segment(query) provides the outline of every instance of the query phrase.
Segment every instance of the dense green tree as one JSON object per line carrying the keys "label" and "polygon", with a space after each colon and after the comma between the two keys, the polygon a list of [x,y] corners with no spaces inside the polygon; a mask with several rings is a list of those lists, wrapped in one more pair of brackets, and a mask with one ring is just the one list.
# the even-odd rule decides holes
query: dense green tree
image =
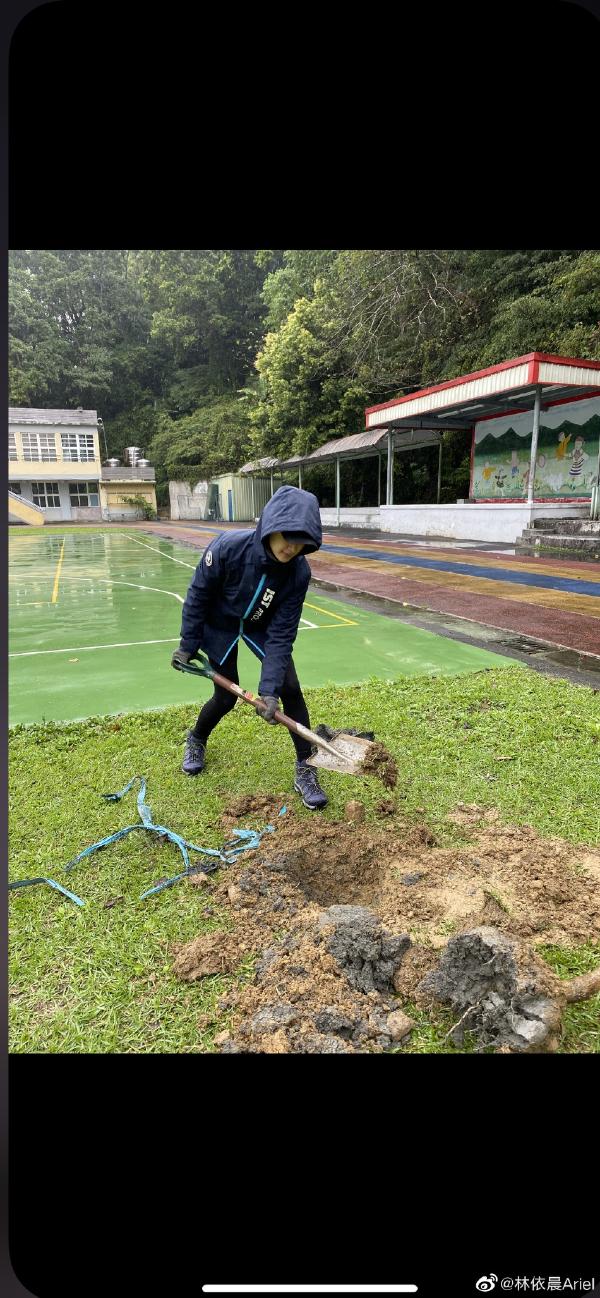
{"label": "dense green tree", "polygon": [[194,370],[197,391],[206,396],[236,390],[250,371],[263,335],[263,320],[267,312],[261,294],[266,269],[257,263],[256,250],[148,250],[139,255],[141,280],[152,308],[152,336],[170,351],[179,370]]}
{"label": "dense green tree", "polygon": [[[263,297],[268,309],[266,324],[268,330],[276,330],[281,326],[300,298],[311,298],[314,294],[316,282],[329,272],[334,264],[340,250],[285,250],[283,257],[275,258],[277,263],[266,277],[263,289]],[[273,254],[262,250],[257,255],[257,261],[263,267],[269,265],[273,258]]]}
{"label": "dense green tree", "polygon": [[48,312],[37,290],[37,282],[25,254],[12,252],[10,263],[9,314],[9,382],[10,402],[14,405],[50,405],[49,394],[58,389],[67,359],[58,323]]}
{"label": "dense green tree", "polygon": [[192,413],[175,420],[164,412],[157,416],[156,431],[150,446],[150,456],[156,464],[165,465],[176,476],[185,477],[188,466],[194,466],[201,478],[238,469],[249,458],[251,451],[249,414],[235,394],[212,398],[205,398]]}

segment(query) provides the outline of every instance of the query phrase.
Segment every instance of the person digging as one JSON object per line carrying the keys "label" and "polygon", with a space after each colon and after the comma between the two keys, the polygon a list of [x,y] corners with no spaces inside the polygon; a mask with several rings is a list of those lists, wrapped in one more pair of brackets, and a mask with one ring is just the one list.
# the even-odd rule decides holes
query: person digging
{"label": "person digging", "polygon": [[[281,699],[285,714],[310,729],[309,714],[291,655],[312,571],[303,555],[319,550],[323,540],[318,500],[312,493],[286,485],[276,491],[262,512],[255,530],[236,530],[220,534],[205,550],[192,579],[183,608],[180,645],[172,657],[172,665],[187,664],[201,648],[208,657],[212,668],[239,685],[237,666],[238,644],[241,638],[261,661],[259,693],[263,708],[260,714],[267,723],[275,725],[274,715]],[[215,727],[235,705],[235,697],[215,683],[213,697],[204,705],[186,741],[182,772],[193,777],[204,770],[208,738]],[[306,764],[312,750],[308,740],[291,733],[296,755],[294,786],[307,809],[322,809],[329,801],[320,786],[316,771]]]}

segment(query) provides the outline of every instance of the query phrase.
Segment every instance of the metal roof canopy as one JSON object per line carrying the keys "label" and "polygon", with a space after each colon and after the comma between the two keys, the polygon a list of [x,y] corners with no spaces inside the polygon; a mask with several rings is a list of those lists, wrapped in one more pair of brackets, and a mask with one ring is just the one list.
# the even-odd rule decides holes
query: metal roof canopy
{"label": "metal roof canopy", "polygon": [[[371,457],[387,446],[387,428],[373,432],[356,434],[331,440],[311,453],[279,460],[271,457],[266,457],[242,466],[238,473],[261,473],[266,469],[279,471],[298,468],[303,465],[334,463],[338,458],[351,459]],[[420,431],[411,429],[408,433],[394,433],[394,445],[396,449],[438,445],[442,433],[434,430]]]}
{"label": "metal roof canopy", "polygon": [[264,457],[256,461],[247,463],[238,470],[238,474],[244,474],[261,473],[268,469],[270,470],[278,466],[279,462],[276,458],[270,457]]}
{"label": "metal roof canopy", "polygon": [[[340,438],[332,439],[309,454],[278,461],[277,465],[279,469],[297,468],[305,465],[335,463],[339,458],[348,459],[366,458],[378,454],[380,449],[384,449],[387,442],[387,428],[370,432],[356,434]],[[394,445],[396,449],[434,445],[438,444],[442,433],[430,429],[424,432],[411,429],[408,433],[394,433]]]}
{"label": "metal roof canopy", "polygon": [[[270,470],[272,493],[274,471],[281,472],[292,469],[298,469],[298,486],[302,488],[302,467],[318,464],[336,464],[336,506],[338,527],[340,523],[341,494],[340,462],[376,456],[380,459],[382,452],[387,452],[387,483],[386,494],[389,502],[391,493],[390,476],[393,471],[393,450],[416,449],[432,445],[439,445],[438,477],[437,492],[439,501],[441,480],[442,430],[412,430],[397,433],[382,429],[370,432],[354,434],[340,438],[332,439],[307,455],[290,457],[284,460],[264,458],[244,466],[238,472],[253,474]],[[380,473],[378,473],[378,495],[380,499]],[[390,440],[393,444],[390,457]]]}
{"label": "metal roof canopy", "polygon": [[[367,429],[386,427],[389,431],[387,505],[393,504],[393,455],[392,434],[400,428],[461,429],[474,433],[475,424],[489,418],[532,411],[532,438],[526,503],[532,505],[541,411],[563,401],[600,394],[600,361],[532,352],[505,362],[367,409],[365,415]],[[438,473],[438,502],[440,477]]]}
{"label": "metal roof canopy", "polygon": [[465,375],[367,409],[365,415],[367,429],[388,428],[471,429],[481,419],[534,409],[536,397],[540,396],[542,410],[551,404],[600,392],[600,362],[532,352],[491,367]]}

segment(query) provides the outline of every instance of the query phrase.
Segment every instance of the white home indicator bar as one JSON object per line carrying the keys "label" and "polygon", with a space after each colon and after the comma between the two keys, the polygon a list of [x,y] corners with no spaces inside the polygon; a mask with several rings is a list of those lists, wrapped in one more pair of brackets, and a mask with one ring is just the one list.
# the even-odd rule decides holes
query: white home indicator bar
{"label": "white home indicator bar", "polygon": [[385,1294],[418,1293],[418,1287],[412,1284],[388,1285],[214,1285],[204,1284],[201,1291],[206,1294],[304,1294],[309,1295],[326,1294]]}

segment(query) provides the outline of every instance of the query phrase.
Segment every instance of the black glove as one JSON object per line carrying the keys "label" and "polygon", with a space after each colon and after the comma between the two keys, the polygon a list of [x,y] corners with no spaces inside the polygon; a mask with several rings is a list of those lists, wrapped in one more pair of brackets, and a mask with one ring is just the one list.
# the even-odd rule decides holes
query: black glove
{"label": "black glove", "polygon": [[187,664],[193,655],[190,654],[178,647],[173,653],[171,661],[171,665],[176,668],[181,664]]}
{"label": "black glove", "polygon": [[279,700],[277,697],[268,695],[260,695],[261,702],[264,704],[264,710],[261,710],[260,715],[270,724],[276,725],[277,723],[274,719],[274,714],[279,706]]}

